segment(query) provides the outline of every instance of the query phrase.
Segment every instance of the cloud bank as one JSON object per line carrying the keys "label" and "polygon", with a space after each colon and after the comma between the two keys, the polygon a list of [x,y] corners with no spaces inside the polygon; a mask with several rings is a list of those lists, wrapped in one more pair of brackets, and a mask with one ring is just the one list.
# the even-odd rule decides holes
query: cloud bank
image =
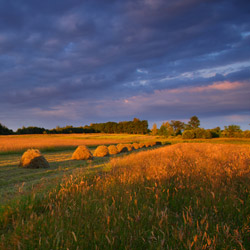
{"label": "cloud bank", "polygon": [[14,129],[30,125],[50,127],[69,124],[79,125],[110,120],[117,121],[131,119],[135,116],[153,122],[175,119],[184,120],[195,114],[205,121],[204,126],[212,126],[211,119],[215,121],[213,126],[220,117],[231,117],[228,122],[241,124],[244,129],[248,128],[250,112],[249,94],[250,90],[250,4],[245,1],[222,0],[216,1],[191,0],[165,1],[161,0],[115,1],[110,0],[102,1],[93,0],[84,2],[79,0],[43,1],[30,0],[22,2],[14,0],[12,1],[0,1],[0,122]]}

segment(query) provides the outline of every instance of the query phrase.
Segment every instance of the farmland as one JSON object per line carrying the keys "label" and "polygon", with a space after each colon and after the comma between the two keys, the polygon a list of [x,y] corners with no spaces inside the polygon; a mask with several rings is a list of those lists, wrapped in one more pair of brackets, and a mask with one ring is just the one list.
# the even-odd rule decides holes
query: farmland
{"label": "farmland", "polygon": [[[0,154],[0,191],[2,204],[0,212],[0,249],[138,249],[142,248],[149,249],[245,249],[249,246],[250,224],[250,157],[249,140],[185,140],[186,142],[176,139],[168,140],[161,138],[165,143],[170,142],[174,145],[139,150],[110,157],[97,157],[90,161],[72,161],[71,156],[77,144],[89,145],[92,153],[97,145],[150,140],[158,138],[147,136],[129,135],[90,135],[57,136],[53,139],[47,135],[40,135],[36,143],[50,163],[50,169],[23,169],[17,167],[23,150],[36,141],[32,136],[17,137],[13,139],[26,142],[10,144]],[[54,142],[48,144],[40,139],[47,137]],[[62,146],[60,140],[64,141]]]}

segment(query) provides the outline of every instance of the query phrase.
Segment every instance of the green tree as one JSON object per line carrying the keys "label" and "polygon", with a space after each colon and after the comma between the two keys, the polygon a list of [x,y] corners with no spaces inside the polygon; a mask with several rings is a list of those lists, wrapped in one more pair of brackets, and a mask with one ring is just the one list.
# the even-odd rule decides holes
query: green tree
{"label": "green tree", "polygon": [[156,122],[155,124],[154,122],[151,132],[152,130],[152,134],[153,136],[157,135],[158,131]]}
{"label": "green tree", "polygon": [[185,139],[194,139],[195,138],[195,134],[194,130],[185,130],[182,135],[182,138]]}
{"label": "green tree", "polygon": [[185,123],[182,122],[177,120],[171,120],[170,125],[173,129],[174,133],[175,136],[179,134],[181,134],[182,130],[185,128]]}
{"label": "green tree", "polygon": [[224,135],[225,136],[230,138],[235,137],[241,137],[242,131],[240,128],[240,126],[236,125],[228,125],[230,126],[225,126],[224,129],[223,133]]}
{"label": "green tree", "polygon": [[0,123],[0,135],[6,135],[13,134],[13,131],[9,129],[5,126]]}
{"label": "green tree", "polygon": [[200,125],[200,121],[197,116],[192,116],[190,119],[189,123],[188,121],[188,127],[191,129],[195,129],[199,127]]}

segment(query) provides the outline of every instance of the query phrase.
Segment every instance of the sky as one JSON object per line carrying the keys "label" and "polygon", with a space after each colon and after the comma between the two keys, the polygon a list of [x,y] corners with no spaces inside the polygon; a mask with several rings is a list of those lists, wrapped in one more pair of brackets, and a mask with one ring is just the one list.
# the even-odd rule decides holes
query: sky
{"label": "sky", "polygon": [[68,125],[83,126],[92,123],[131,120],[135,117],[148,120],[150,128],[155,122],[159,127],[163,121],[180,120],[186,122],[194,115],[199,117],[202,127],[209,128],[234,124],[240,125],[243,130],[250,128],[250,0],[68,0],[0,0],[0,123],[14,130],[23,126],[35,126],[49,128]]}

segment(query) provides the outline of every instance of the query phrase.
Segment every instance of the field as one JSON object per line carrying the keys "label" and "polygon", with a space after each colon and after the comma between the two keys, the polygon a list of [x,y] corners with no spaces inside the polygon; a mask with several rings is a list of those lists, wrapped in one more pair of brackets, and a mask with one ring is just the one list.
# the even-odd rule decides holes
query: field
{"label": "field", "polygon": [[102,144],[111,144],[124,143],[138,141],[143,141],[148,140],[156,138],[152,136],[137,135],[115,134],[52,134],[50,135],[16,135],[0,136],[0,154],[3,154],[17,152],[22,152],[29,148],[37,148],[42,149],[46,151],[51,151],[65,149],[72,149],[79,145],[83,145],[94,146]]}
{"label": "field", "polygon": [[[16,167],[20,158],[21,152],[16,151],[26,148],[23,143],[21,147],[14,145],[0,155],[0,190],[2,205],[0,209],[0,249],[144,249],[249,249],[250,241],[250,155],[249,140],[245,141],[244,145],[232,145],[232,141],[206,140],[195,141],[203,143],[182,143],[178,140],[171,140],[173,145],[141,150],[123,154],[116,157],[97,158],[92,161],[75,161],[69,160],[75,146],[64,142],[62,149],[60,143],[53,145],[54,149],[48,148],[45,142],[39,145],[52,167],[48,170],[32,169],[21,169]],[[106,144],[124,141],[152,140],[152,137],[124,136],[119,137],[103,135]],[[92,152],[97,144],[104,144],[101,138],[80,136],[81,140],[91,140]],[[244,144],[233,139],[234,144]]]}

